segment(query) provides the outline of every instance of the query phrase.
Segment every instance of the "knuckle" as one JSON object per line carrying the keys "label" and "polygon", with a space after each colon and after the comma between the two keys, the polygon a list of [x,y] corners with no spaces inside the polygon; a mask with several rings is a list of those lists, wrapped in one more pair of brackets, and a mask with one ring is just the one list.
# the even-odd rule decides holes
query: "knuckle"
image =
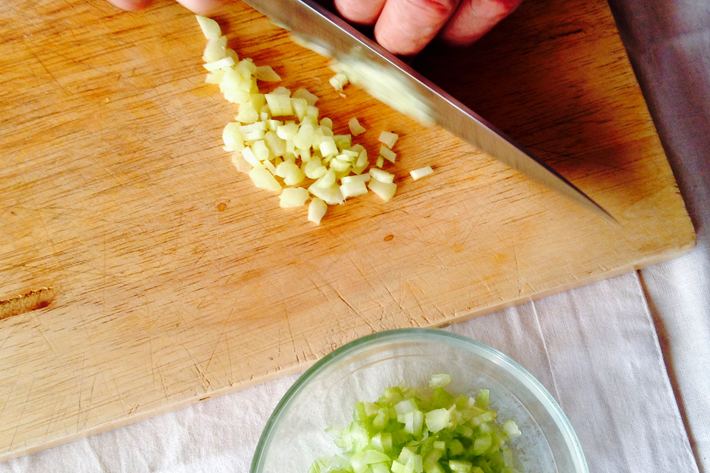
{"label": "knuckle", "polygon": [[513,12],[522,2],[522,0],[486,0],[489,5],[488,9],[493,12],[497,12],[497,16],[505,16]]}
{"label": "knuckle", "polygon": [[509,13],[516,9],[522,2],[522,0],[492,0],[495,2],[493,3],[498,3],[501,9],[506,12]]}
{"label": "knuckle", "polygon": [[456,8],[458,3],[456,0],[405,0],[405,6],[422,11],[425,14],[433,14],[437,16],[446,17],[452,14]]}

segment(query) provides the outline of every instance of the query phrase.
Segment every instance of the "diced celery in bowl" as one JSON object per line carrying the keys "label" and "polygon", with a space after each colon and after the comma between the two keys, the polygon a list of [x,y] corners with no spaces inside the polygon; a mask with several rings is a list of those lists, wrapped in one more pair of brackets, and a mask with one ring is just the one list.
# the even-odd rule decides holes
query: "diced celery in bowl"
{"label": "diced celery in bowl", "polygon": [[504,422],[498,419],[497,411],[490,406],[490,392],[481,388],[476,395],[454,394],[446,389],[452,378],[447,373],[437,373],[430,378],[427,390],[401,386],[388,387],[375,402],[359,401],[354,406],[353,420],[342,429],[332,430],[335,444],[342,450],[340,455],[317,459],[310,468],[310,473],[443,473],[451,471],[457,473],[517,473],[511,444],[521,433],[516,423],[509,419]]}
{"label": "diced celery in bowl", "polygon": [[302,375],[277,406],[261,436],[251,467],[252,473],[487,473],[546,472],[588,473],[582,450],[570,424],[553,398],[531,374],[504,354],[479,342],[441,330],[423,329],[402,329],[367,336],[351,342],[323,358]]}

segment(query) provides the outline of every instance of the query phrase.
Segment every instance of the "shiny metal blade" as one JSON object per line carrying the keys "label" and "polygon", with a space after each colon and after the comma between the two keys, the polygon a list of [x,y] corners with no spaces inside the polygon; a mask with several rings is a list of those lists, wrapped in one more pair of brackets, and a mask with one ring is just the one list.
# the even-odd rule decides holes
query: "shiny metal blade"
{"label": "shiny metal blade", "polygon": [[[491,124],[422,76],[337,16],[312,0],[245,0],[247,4],[271,19],[274,23],[290,31],[310,48],[347,66],[381,76],[387,76],[391,81],[366,80],[359,84],[375,97],[425,123],[436,123],[471,144],[531,178],[561,193],[606,218],[615,220],[609,213],[577,187],[538,158],[518,145]],[[409,98],[405,101],[416,105],[406,110],[402,110],[402,101],[396,98],[404,94]]]}

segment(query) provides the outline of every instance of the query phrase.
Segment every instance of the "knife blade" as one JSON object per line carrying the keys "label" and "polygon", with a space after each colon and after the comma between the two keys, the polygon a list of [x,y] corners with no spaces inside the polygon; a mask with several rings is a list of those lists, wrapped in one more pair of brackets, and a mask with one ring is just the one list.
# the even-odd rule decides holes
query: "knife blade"
{"label": "knife blade", "polygon": [[[351,80],[364,88],[376,98],[426,124],[437,124],[491,156],[607,219],[616,221],[612,215],[580,189],[532,153],[526,150],[482,117],[419,74],[401,60],[383,48],[343,20],[313,0],[244,0],[248,5],[266,16],[275,24],[290,31],[306,46],[321,54],[332,58],[349,73]],[[353,80],[359,76],[364,80]]]}

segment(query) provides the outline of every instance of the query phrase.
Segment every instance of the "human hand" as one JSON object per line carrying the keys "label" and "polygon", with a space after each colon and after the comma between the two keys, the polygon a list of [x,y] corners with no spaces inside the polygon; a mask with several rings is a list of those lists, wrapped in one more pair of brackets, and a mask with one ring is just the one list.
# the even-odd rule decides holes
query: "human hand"
{"label": "human hand", "polygon": [[[198,14],[208,14],[217,8],[220,4],[224,3],[224,0],[176,0],[187,8]],[[143,9],[153,2],[151,0],[107,0],[112,4],[122,9],[132,11]]]}
{"label": "human hand", "polygon": [[438,35],[449,44],[464,45],[472,43],[484,35],[498,23],[516,9],[523,0],[335,0],[336,7],[342,16],[351,22],[375,26],[375,37],[381,45],[395,54],[410,55],[418,53]]}
{"label": "human hand", "polygon": [[[380,44],[395,54],[410,55],[418,53],[437,36],[452,44],[461,45],[469,44],[477,40],[504,18],[515,10],[522,0],[335,0],[336,7],[344,18],[357,24],[375,25],[375,37]],[[177,0],[195,13],[207,14],[225,0]],[[148,5],[152,0],[108,0],[115,5],[126,10],[138,10]]]}

